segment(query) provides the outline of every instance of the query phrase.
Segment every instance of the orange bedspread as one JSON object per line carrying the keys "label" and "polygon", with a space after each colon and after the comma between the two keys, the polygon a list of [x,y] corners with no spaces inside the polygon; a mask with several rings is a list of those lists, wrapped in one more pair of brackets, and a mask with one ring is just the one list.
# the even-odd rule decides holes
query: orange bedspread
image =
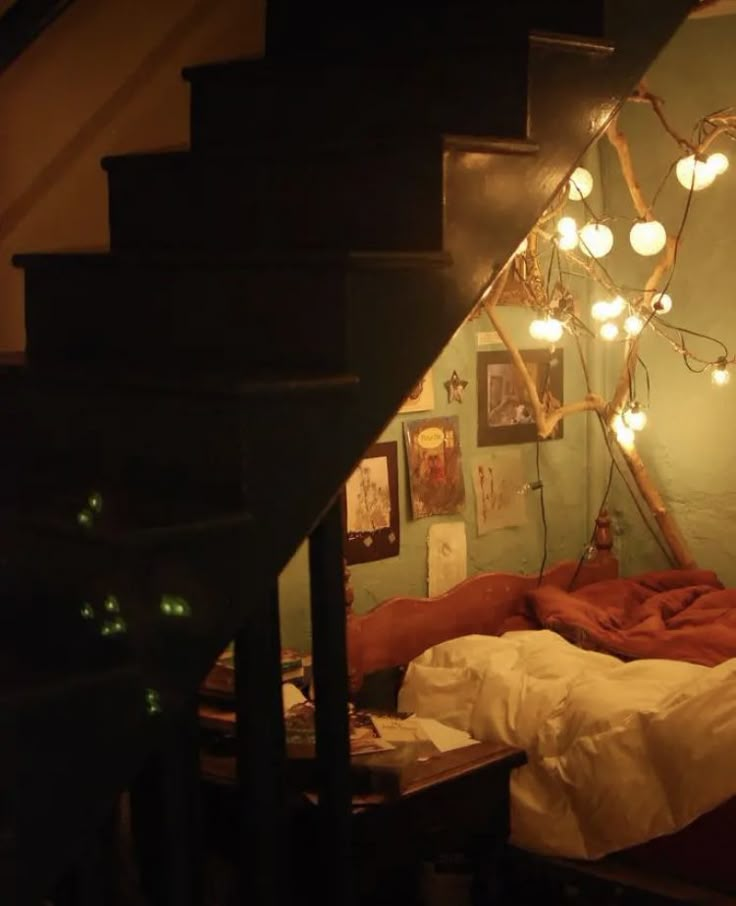
{"label": "orange bedspread", "polygon": [[596,583],[573,592],[550,586],[542,586],[529,594],[527,604],[531,615],[542,627],[554,630],[579,646],[609,653],[626,659],[659,658],[686,661],[707,666],[714,666],[736,655],[736,589],[724,589],[714,572],[703,570],[668,570]]}

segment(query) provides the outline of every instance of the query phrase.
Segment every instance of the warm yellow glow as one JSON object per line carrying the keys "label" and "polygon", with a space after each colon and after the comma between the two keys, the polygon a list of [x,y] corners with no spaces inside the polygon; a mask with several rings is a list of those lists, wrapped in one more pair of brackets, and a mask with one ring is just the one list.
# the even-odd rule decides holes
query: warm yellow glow
{"label": "warm yellow glow", "polygon": [[634,224],[630,232],[630,243],[635,252],[643,256],[649,256],[657,254],[665,247],[667,236],[664,226],[658,221],[642,221]]}
{"label": "warm yellow glow", "polygon": [[591,308],[591,315],[595,321],[606,321],[613,316],[610,302],[604,301],[596,301]]}
{"label": "warm yellow glow", "polygon": [[652,297],[652,309],[659,314],[665,314],[671,311],[673,303],[670,295],[666,293],[655,293]]}
{"label": "warm yellow glow", "polygon": [[607,321],[600,326],[599,333],[603,340],[612,341],[618,337],[619,329],[615,323],[611,321]]}
{"label": "warm yellow glow", "polygon": [[716,177],[717,173],[705,160],[697,160],[694,155],[689,155],[679,160],[676,166],[676,176],[681,185],[688,190],[699,191],[711,185]]}
{"label": "warm yellow glow", "polygon": [[625,427],[621,414],[617,413],[613,418],[611,422],[611,427],[614,432],[617,433]]}
{"label": "warm yellow glow", "polygon": [[568,194],[570,199],[576,201],[582,200],[590,195],[593,187],[593,178],[590,172],[586,169],[582,167],[578,167],[573,172],[570,178],[568,189]]}
{"label": "warm yellow glow", "polygon": [[647,423],[647,416],[645,411],[640,407],[638,403],[635,403],[623,413],[623,420],[626,426],[637,432],[643,430]]}
{"label": "warm yellow glow", "polygon": [[710,170],[717,175],[725,173],[729,166],[729,159],[723,152],[716,152],[708,156],[707,165]]}
{"label": "warm yellow glow", "polygon": [[730,380],[730,373],[725,365],[714,366],[711,372],[711,379],[713,384],[717,386],[724,386],[728,384]]}
{"label": "warm yellow glow", "polygon": [[614,318],[620,316],[623,312],[626,306],[626,301],[620,296],[616,296],[609,304],[610,317]]}
{"label": "warm yellow glow", "polygon": [[546,338],[546,322],[541,319],[534,319],[529,326],[529,332],[532,338],[538,340],[542,340]]}
{"label": "warm yellow glow", "polygon": [[629,427],[622,424],[616,431],[616,437],[619,444],[625,449],[631,449],[634,447],[635,439],[635,432]]}
{"label": "warm yellow glow", "polygon": [[555,343],[561,339],[563,332],[563,326],[561,322],[554,318],[548,318],[546,322],[546,334],[545,339],[551,343]]}
{"label": "warm yellow glow", "polygon": [[557,241],[559,248],[565,251],[569,251],[577,247],[578,241],[577,223],[573,217],[565,216],[558,221],[557,230],[559,235]]}
{"label": "warm yellow glow", "polygon": [[514,254],[517,255],[521,255],[526,253],[528,246],[528,239],[524,238],[517,248]]}
{"label": "warm yellow glow", "polygon": [[642,318],[635,314],[632,314],[624,320],[624,330],[628,336],[632,337],[638,335],[643,328],[644,322]]}
{"label": "warm yellow glow", "polygon": [[594,258],[600,258],[609,253],[613,245],[613,235],[611,230],[604,224],[591,221],[580,230],[579,237],[582,251],[586,254]]}

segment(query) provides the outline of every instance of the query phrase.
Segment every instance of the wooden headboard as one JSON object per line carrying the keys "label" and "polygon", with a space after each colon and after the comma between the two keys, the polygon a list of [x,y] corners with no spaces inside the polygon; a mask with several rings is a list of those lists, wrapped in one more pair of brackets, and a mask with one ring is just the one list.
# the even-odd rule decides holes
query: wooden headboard
{"label": "wooden headboard", "polygon": [[[469,634],[493,634],[500,621],[514,610],[520,597],[538,586],[539,576],[487,571],[468,578],[444,594],[432,598],[399,596],[388,599],[365,614],[357,615],[348,607],[347,636],[350,686],[353,693],[359,689],[366,675],[385,669],[404,665],[433,645]],[[612,552],[610,520],[603,510],[597,519],[591,556],[583,561],[562,561],[543,573],[540,584],[550,584],[565,588],[575,588],[598,581],[618,577],[618,562]]]}

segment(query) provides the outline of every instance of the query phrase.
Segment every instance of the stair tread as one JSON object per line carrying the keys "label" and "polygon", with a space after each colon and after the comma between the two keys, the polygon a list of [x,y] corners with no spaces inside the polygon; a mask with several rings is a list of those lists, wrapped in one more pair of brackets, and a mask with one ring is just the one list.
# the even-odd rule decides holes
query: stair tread
{"label": "stair tread", "polygon": [[[265,372],[249,375],[205,372],[183,375],[170,375],[163,371],[147,371],[137,366],[132,370],[127,368],[101,367],[77,368],[74,364],[66,365],[39,366],[27,363],[24,369],[24,378],[32,383],[44,384],[50,382],[55,386],[83,384],[90,394],[120,390],[189,396],[220,396],[237,398],[270,394],[315,393],[327,391],[346,392],[355,390],[360,382],[354,374],[332,374]],[[90,377],[94,375],[94,384],[90,385]]]}
{"label": "stair tread", "polygon": [[260,251],[256,253],[236,252],[226,249],[221,252],[204,249],[191,249],[185,255],[169,249],[135,250],[72,252],[32,252],[15,254],[12,258],[13,265],[22,268],[51,267],[72,264],[87,264],[99,267],[127,266],[131,265],[149,267],[179,265],[218,269],[225,267],[236,269],[281,266],[285,264],[304,266],[332,265],[358,269],[393,267],[448,267],[451,263],[451,256],[445,251],[391,251],[363,251],[292,248],[285,247]]}

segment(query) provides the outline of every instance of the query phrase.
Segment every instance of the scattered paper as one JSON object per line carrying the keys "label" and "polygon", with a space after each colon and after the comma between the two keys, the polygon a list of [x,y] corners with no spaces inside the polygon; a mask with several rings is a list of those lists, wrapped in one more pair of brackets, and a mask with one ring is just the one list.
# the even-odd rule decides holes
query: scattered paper
{"label": "scattered paper", "polygon": [[477,744],[478,740],[474,739],[466,732],[449,727],[432,718],[415,718],[428,739],[432,742],[439,751],[445,752],[471,745]]}
{"label": "scattered paper", "polygon": [[523,471],[520,451],[510,451],[502,453],[489,453],[475,458],[472,469],[473,483],[476,500],[476,510],[478,535],[482,536],[495,529],[526,524],[527,518],[525,497],[520,492],[523,486]]}
{"label": "scattered paper", "polygon": [[465,522],[452,522],[431,524],[428,534],[428,595],[433,596],[441,594],[453,587],[467,577],[467,548],[465,526]]}

